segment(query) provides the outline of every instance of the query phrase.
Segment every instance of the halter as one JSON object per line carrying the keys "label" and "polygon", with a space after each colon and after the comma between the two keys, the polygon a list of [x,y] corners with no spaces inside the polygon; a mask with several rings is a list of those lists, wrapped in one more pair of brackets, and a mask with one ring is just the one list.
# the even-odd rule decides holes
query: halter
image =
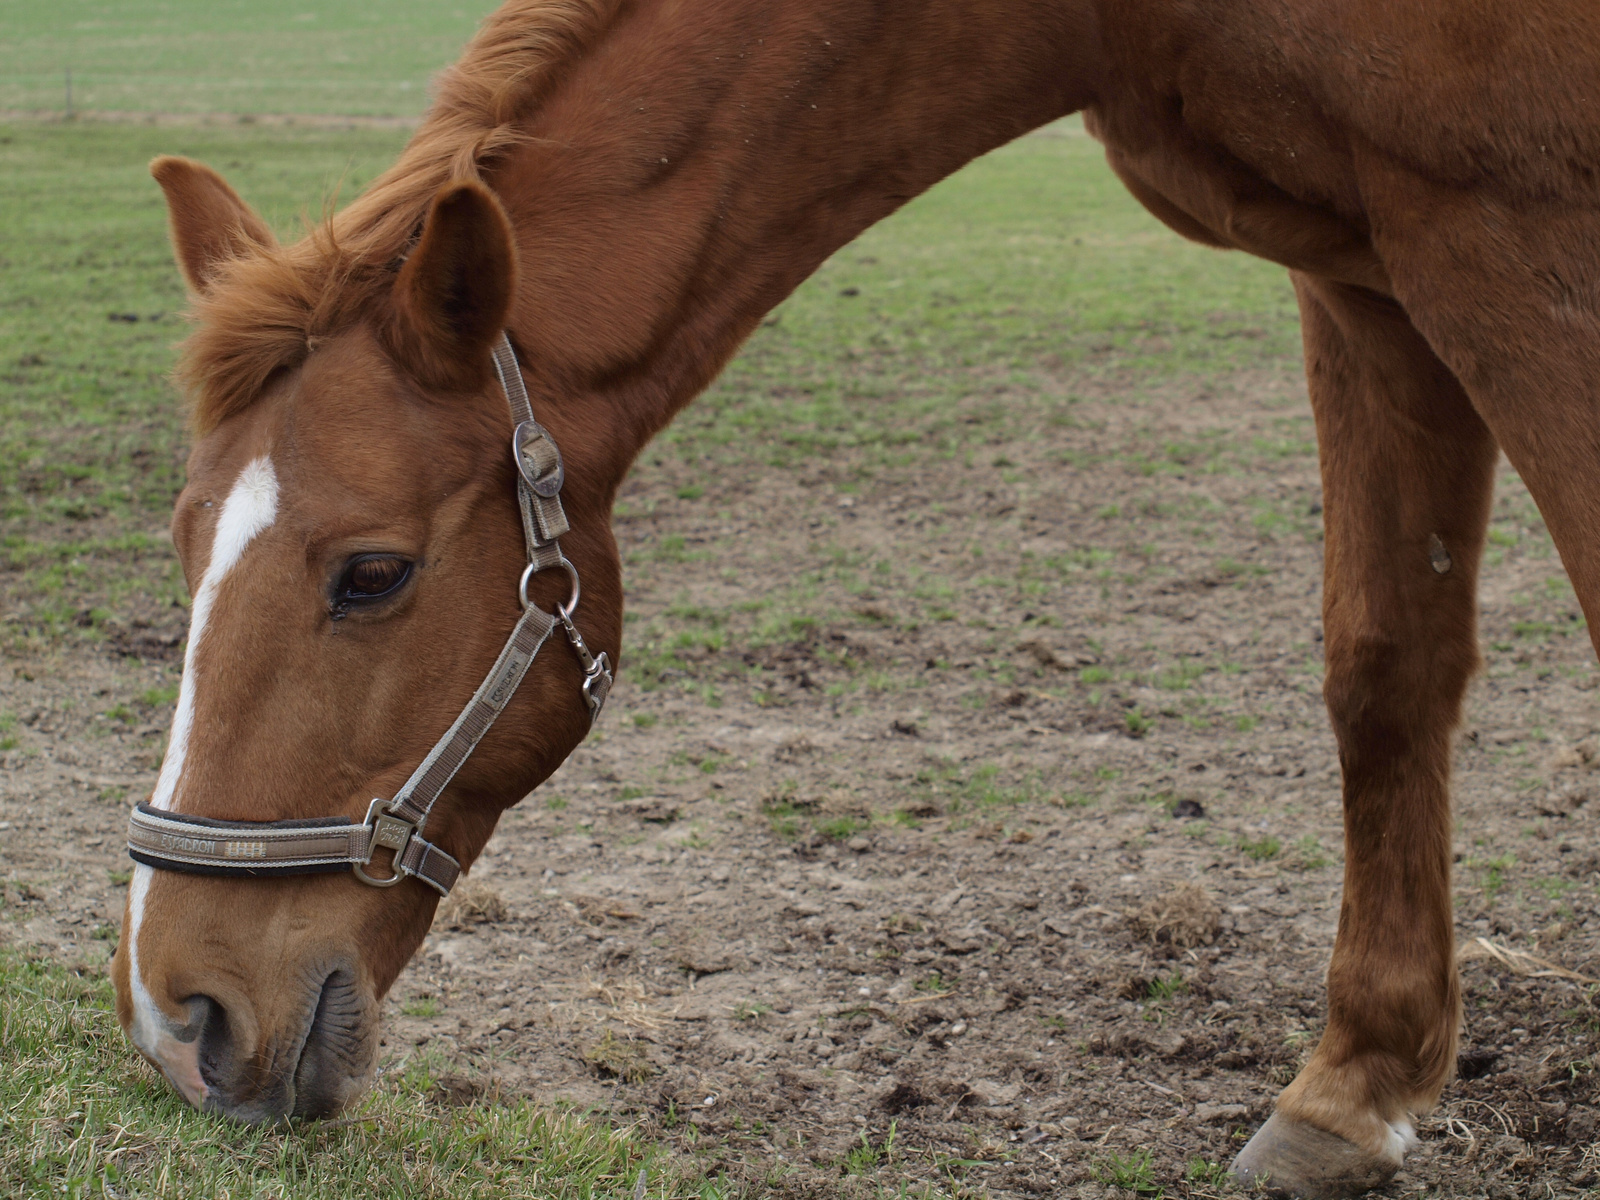
{"label": "halter", "polygon": [[[592,655],[572,619],[582,593],[577,571],[556,540],[570,528],[559,498],[565,475],[560,454],[548,431],[536,421],[510,340],[503,332],[491,352],[495,369],[510,406],[514,427],[512,446],[527,560],[518,585],[518,600],[523,610],[496,662],[455,721],[391,800],[373,799],[362,823],[339,817],[257,822],[220,820],[169,812],[138,803],[129,821],[128,848],[134,861],[156,868],[200,875],[266,877],[351,871],[366,885],[389,888],[411,875],[447,896],[461,871],[458,861],[421,835],[436,800],[515,694],[530,664],[559,624],[584,670],[581,692],[593,726],[614,681],[606,653]],[[567,573],[571,586],[569,599],[550,614],[531,605],[527,589],[532,575],[557,566]],[[388,876],[374,876],[366,871],[380,846],[393,852]]]}

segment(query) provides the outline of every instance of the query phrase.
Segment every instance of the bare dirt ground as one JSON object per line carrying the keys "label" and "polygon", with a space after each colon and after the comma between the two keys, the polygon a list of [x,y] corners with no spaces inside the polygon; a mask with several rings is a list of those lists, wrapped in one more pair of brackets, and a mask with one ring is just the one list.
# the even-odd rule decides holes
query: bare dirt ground
{"label": "bare dirt ground", "polygon": [[[616,529],[629,561],[631,624],[623,674],[599,731],[546,786],[516,809],[389,999],[386,1063],[429,1056],[448,1104],[498,1092],[593,1106],[778,1196],[855,1196],[906,1184],[1001,1197],[1218,1194],[1217,1176],[1319,1036],[1342,866],[1336,754],[1321,706],[1319,490],[1301,379],[1287,368],[1202,384],[1165,383],[1134,403],[1110,379],[1060,378],[1031,399],[977,378],[965,421],[994,424],[984,453],[863,472],[851,449],[787,472],[647,457],[628,486]],[[1587,633],[1527,493],[1507,470],[1498,505],[1482,603],[1486,669],[1474,688],[1457,755],[1457,905],[1466,1012],[1459,1074],[1390,1195],[1505,1197],[1590,1195],[1600,1179],[1594,1064],[1600,1049],[1596,991],[1556,970],[1600,977],[1600,731]],[[158,767],[185,613],[131,613],[103,647],[7,665],[0,710],[14,716],[0,778],[0,868],[13,937],[90,968],[106,961],[122,908],[124,812]]]}

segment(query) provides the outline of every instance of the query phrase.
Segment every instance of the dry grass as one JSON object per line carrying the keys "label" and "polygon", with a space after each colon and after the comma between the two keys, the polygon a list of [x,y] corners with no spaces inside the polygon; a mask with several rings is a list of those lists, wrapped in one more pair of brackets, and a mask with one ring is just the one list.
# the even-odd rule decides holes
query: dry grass
{"label": "dry grass", "polygon": [[584,1051],[584,1058],[604,1077],[621,1079],[631,1083],[641,1082],[657,1072],[639,1043],[618,1037],[609,1029],[602,1034],[601,1038]]}
{"label": "dry grass", "polygon": [[509,911],[501,894],[487,884],[468,878],[462,878],[457,885],[441,903],[435,917],[435,924],[448,928],[460,928],[470,925],[503,921],[509,917]]}
{"label": "dry grass", "polygon": [[1562,978],[1585,984],[1597,983],[1596,979],[1567,969],[1539,956],[1495,943],[1486,938],[1478,937],[1463,944],[1457,951],[1457,963],[1484,960],[1493,962],[1515,975],[1536,978]]}
{"label": "dry grass", "polygon": [[1166,944],[1182,949],[1212,944],[1220,929],[1221,909],[1213,897],[1201,886],[1192,882],[1182,882],[1165,894],[1151,899],[1140,908],[1127,914],[1137,936],[1156,944]]}

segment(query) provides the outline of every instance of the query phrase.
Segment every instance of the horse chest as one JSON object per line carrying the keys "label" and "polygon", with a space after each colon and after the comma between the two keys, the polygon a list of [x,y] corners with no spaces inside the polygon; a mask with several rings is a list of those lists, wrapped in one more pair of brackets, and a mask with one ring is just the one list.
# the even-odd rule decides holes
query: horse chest
{"label": "horse chest", "polygon": [[[1227,104],[1197,105],[1143,94],[1119,98],[1086,113],[1087,127],[1106,145],[1109,164],[1133,193],[1155,216],[1186,237],[1211,245],[1244,250],[1292,268],[1388,293],[1388,277],[1371,245],[1351,160],[1312,120],[1302,119],[1286,101],[1284,118],[1274,121],[1265,112],[1229,123]],[[1228,129],[1225,137],[1212,131],[1221,125]]]}

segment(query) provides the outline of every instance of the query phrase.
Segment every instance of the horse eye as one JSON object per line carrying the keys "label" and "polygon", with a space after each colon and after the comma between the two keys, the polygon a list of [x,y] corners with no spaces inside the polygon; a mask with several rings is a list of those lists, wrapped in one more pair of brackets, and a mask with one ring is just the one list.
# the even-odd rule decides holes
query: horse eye
{"label": "horse eye", "polygon": [[396,590],[408,578],[412,564],[405,559],[384,555],[364,555],[351,560],[346,567],[338,588],[340,602],[364,601],[380,598]]}

